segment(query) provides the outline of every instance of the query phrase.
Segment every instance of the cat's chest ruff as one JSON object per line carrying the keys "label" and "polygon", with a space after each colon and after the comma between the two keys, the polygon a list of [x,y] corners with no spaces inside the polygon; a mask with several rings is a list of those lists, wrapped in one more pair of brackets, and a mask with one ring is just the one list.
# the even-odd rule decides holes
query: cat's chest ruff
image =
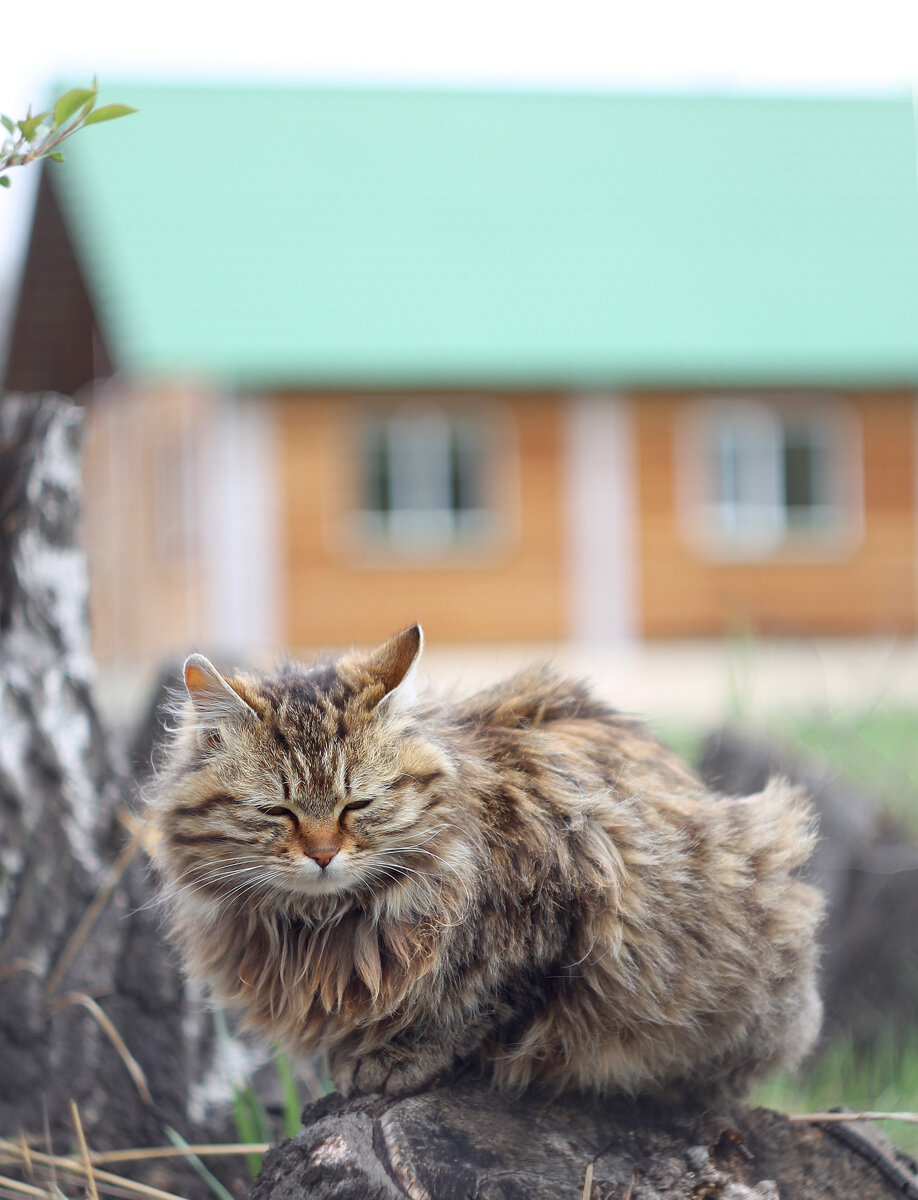
{"label": "cat's chest ruff", "polygon": [[[438,924],[428,916],[413,920],[383,920],[356,910],[336,919],[315,923],[304,917],[283,919],[275,928],[287,966],[284,973],[291,984],[325,1014],[364,1019],[399,1005],[435,969],[438,959]],[[266,975],[261,976],[261,987],[272,991],[275,985]]]}

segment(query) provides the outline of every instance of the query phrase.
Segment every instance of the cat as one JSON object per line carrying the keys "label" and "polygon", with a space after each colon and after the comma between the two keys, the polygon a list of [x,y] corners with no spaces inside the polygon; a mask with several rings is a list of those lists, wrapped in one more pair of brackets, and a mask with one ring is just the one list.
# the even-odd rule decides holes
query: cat
{"label": "cat", "polygon": [[824,909],[820,893],[794,875],[811,853],[816,831],[809,802],[797,788],[775,779],[760,794],[738,799],[709,793],[684,764],[640,725],[549,668],[532,668],[457,704],[418,695],[416,676],[424,638],[417,624],[370,653],[355,651],[306,669],[289,666],[276,675],[223,675],[198,653],[185,663],[186,699],[149,812],[155,832],[153,853],[187,969],[223,1004],[240,1009],[247,1025],[301,1055],[323,1049],[338,1090],[407,1094],[465,1067],[483,1068],[507,1092],[539,1086],[665,1096],[739,1094],[768,1069],[796,1064],[815,1042],[821,1020],[815,935]]}

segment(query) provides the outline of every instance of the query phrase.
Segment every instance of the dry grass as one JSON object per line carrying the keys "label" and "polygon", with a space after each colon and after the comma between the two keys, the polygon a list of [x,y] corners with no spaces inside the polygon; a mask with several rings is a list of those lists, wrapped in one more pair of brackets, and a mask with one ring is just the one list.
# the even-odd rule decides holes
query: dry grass
{"label": "dry grass", "polygon": [[908,1112],[869,1111],[856,1112],[834,1111],[788,1114],[789,1120],[796,1123],[848,1123],[862,1121],[895,1121],[911,1124],[918,1124],[918,1113]]}
{"label": "dry grass", "polygon": [[108,1038],[124,1065],[142,1099],[149,1107],[153,1107],[153,1101],[145,1075],[141,1067],[129,1050],[123,1038],[111,1020],[94,998],[83,992],[72,992],[59,997],[49,1004],[49,1011],[53,1013],[74,1005],[81,1005],[91,1014]]}
{"label": "dry grass", "polygon": [[590,1200],[591,1196],[594,1170],[594,1165],[592,1161],[587,1164],[585,1171],[584,1183],[583,1187],[582,1200]]}
{"label": "dry grass", "polygon": [[[89,1200],[98,1200],[106,1194],[128,1200],[183,1200],[181,1196],[106,1169],[110,1165],[176,1159],[206,1171],[200,1160],[205,1157],[232,1157],[266,1152],[271,1145],[243,1143],[144,1147],[99,1153],[90,1149],[76,1103],[70,1105],[78,1151],[72,1154],[53,1154],[48,1135],[30,1140],[22,1133],[17,1140],[0,1137],[0,1200],[17,1200],[26,1195],[48,1200],[69,1200],[68,1193],[78,1187]],[[45,980],[42,993],[47,1018],[76,1004],[86,1010],[98,1024],[119,1057],[146,1107],[155,1108],[145,1074],[111,1019],[94,997],[83,991],[56,992],[67,971],[87,943],[98,920],[133,859],[144,844],[145,829],[127,813],[120,814],[130,836],[48,974],[27,958],[12,959],[0,965],[0,981],[21,972],[29,972]]]}
{"label": "dry grass", "polygon": [[71,1101],[71,1113],[79,1144],[81,1154],[82,1164],[85,1169],[90,1200],[100,1200],[94,1174],[90,1160],[90,1156],[77,1104]]}
{"label": "dry grass", "polygon": [[134,831],[124,846],[92,901],[87,908],[48,976],[42,993],[47,1000],[53,994],[68,968],[88,938],[91,931],[125,872],[142,845],[142,831]]}
{"label": "dry grass", "polygon": [[212,1157],[235,1157],[269,1150],[270,1144],[212,1144],[175,1147],[148,1147],[98,1153],[92,1152],[86,1141],[77,1107],[74,1103],[72,1113],[80,1151],[76,1154],[60,1155],[38,1150],[23,1138],[18,1141],[0,1138],[0,1167],[17,1169],[29,1177],[30,1183],[7,1174],[0,1175],[0,1194],[28,1195],[47,1200],[59,1200],[65,1196],[61,1184],[66,1181],[84,1186],[91,1200],[100,1200],[100,1193],[139,1200],[184,1200],[175,1194],[104,1169],[105,1165],[145,1162],[155,1159],[180,1159]]}

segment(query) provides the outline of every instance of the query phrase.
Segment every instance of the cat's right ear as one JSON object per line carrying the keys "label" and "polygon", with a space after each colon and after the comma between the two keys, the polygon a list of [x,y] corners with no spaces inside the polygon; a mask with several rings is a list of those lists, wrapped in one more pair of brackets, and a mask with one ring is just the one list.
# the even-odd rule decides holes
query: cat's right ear
{"label": "cat's right ear", "polygon": [[392,637],[372,654],[368,666],[384,687],[383,703],[389,711],[409,711],[417,700],[417,670],[424,644],[423,631],[418,623]]}
{"label": "cat's right ear", "polygon": [[258,714],[232,687],[207,658],[199,654],[191,654],[185,662],[183,672],[185,685],[197,719],[204,727],[213,727],[220,723],[242,722],[251,724],[258,720]]}

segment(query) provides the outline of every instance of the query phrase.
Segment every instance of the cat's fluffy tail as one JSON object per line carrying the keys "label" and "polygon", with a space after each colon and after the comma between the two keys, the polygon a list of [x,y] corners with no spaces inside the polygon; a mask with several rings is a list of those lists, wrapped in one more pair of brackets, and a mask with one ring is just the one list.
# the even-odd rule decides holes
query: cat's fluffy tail
{"label": "cat's fluffy tail", "polygon": [[736,801],[744,847],[755,880],[751,895],[754,911],[750,915],[758,930],[765,957],[771,960],[773,973],[762,981],[771,994],[762,998],[761,1013],[771,1012],[771,1019],[765,1019],[761,1028],[762,1054],[754,1074],[796,1067],[815,1045],[821,1027],[822,1007],[817,985],[818,963],[817,933],[825,912],[825,897],[802,877],[818,838],[818,825],[814,805],[803,788],[780,776],[771,779],[763,791]]}
{"label": "cat's fluffy tail", "polygon": [[761,792],[742,799],[738,803],[749,808],[750,818],[745,833],[755,841],[748,848],[760,878],[784,875],[800,870],[808,863],[818,838],[818,822],[813,803],[804,789],[782,776],[774,776]]}

